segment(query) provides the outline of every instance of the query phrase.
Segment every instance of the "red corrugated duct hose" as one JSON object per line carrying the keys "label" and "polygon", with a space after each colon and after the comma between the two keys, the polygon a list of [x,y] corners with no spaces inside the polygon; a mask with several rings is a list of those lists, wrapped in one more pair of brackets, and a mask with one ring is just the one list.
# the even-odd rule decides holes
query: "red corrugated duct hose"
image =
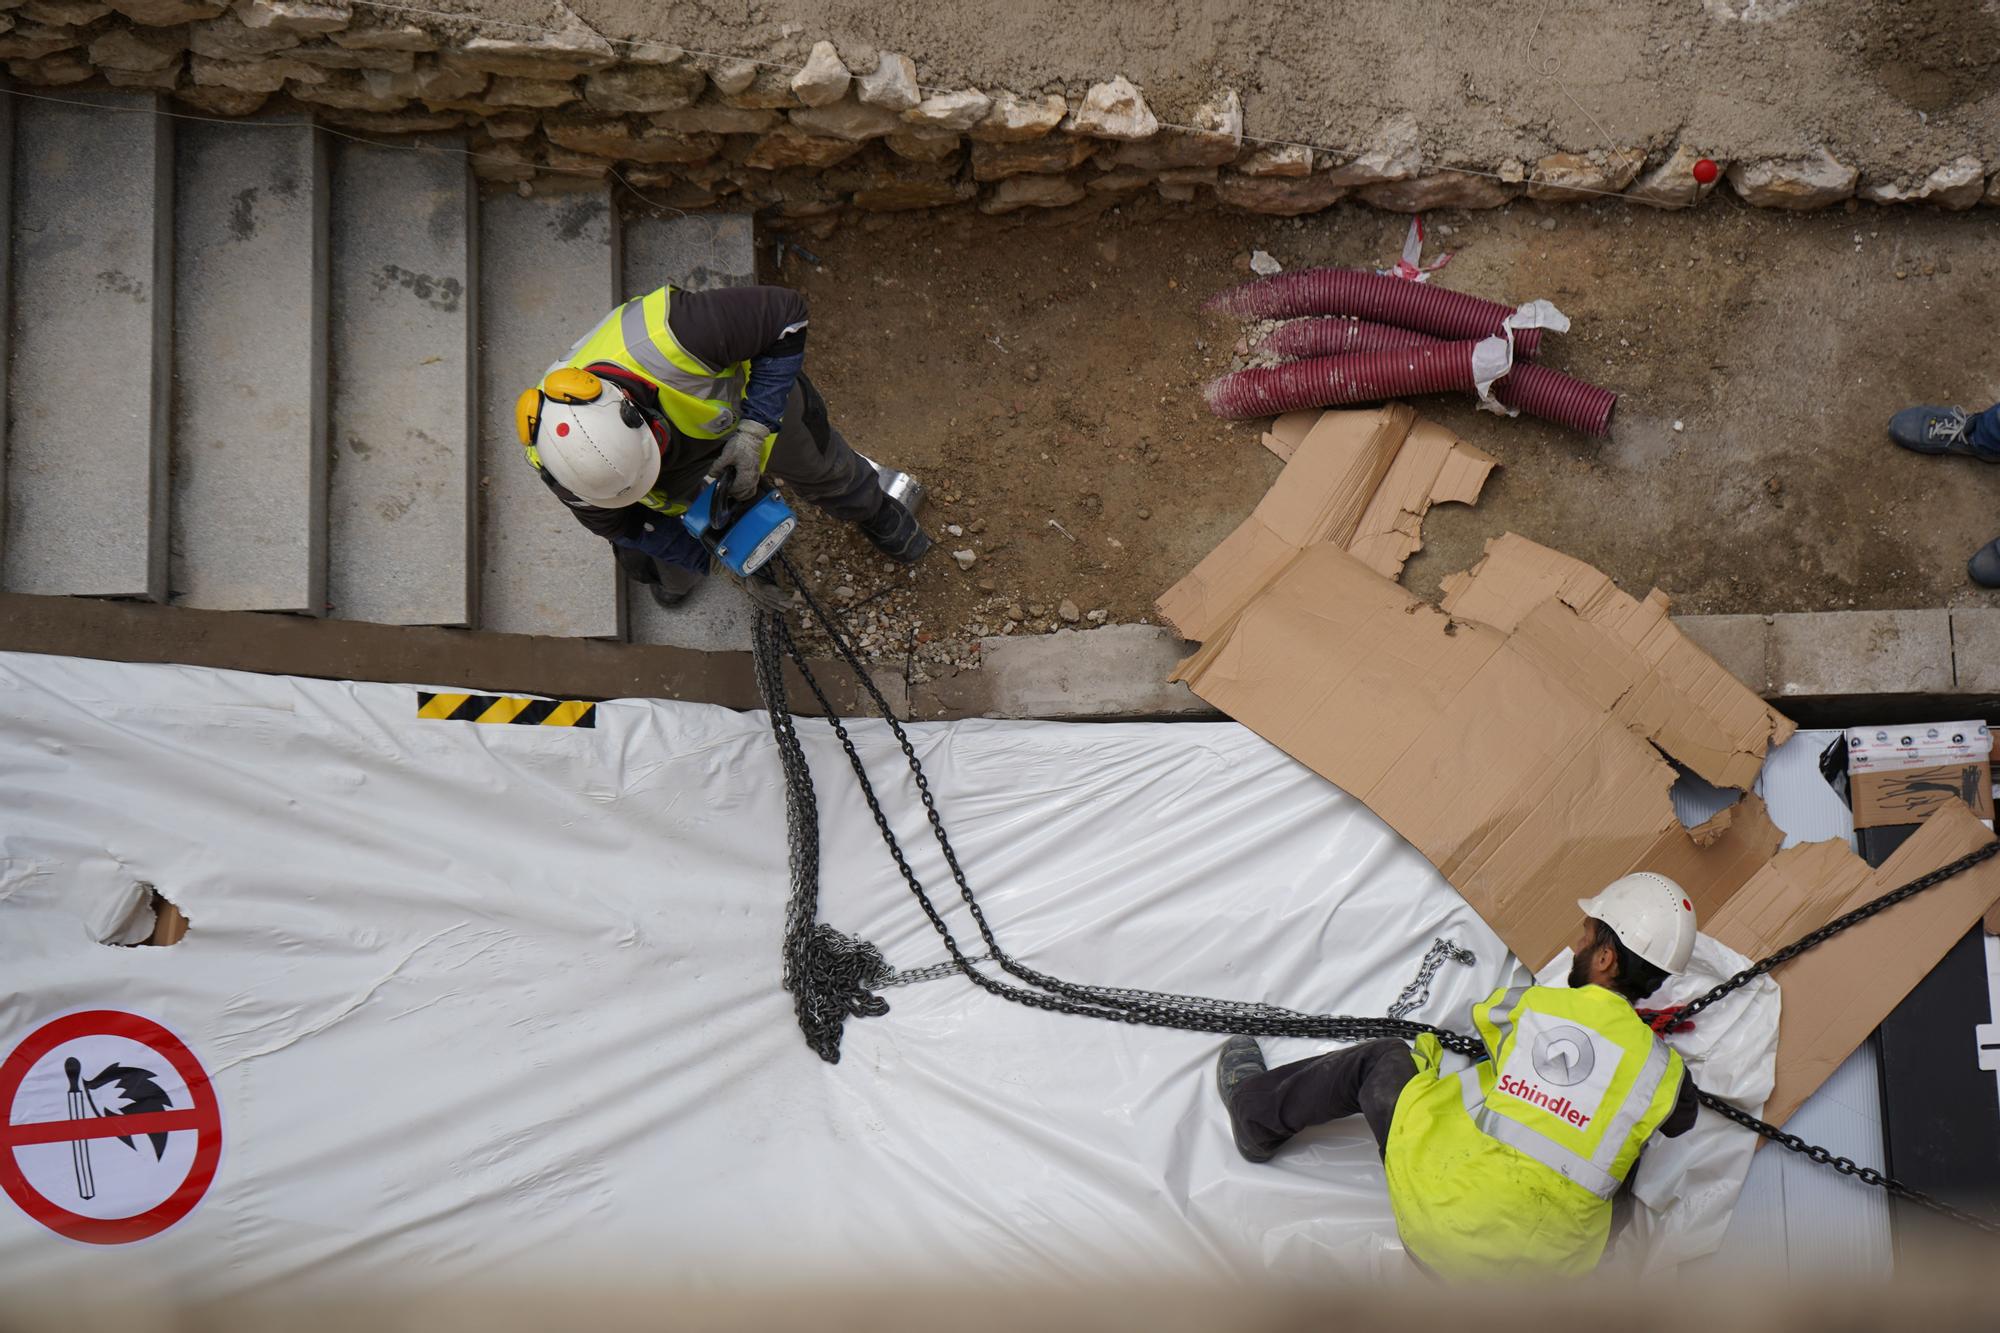
{"label": "red corrugated duct hose", "polygon": [[1255,350],[1290,359],[1423,346],[1438,341],[1429,335],[1370,321],[1341,317],[1299,319],[1279,325],[1257,344]]}
{"label": "red corrugated duct hose", "polygon": [[[1206,303],[1211,310],[1247,318],[1284,319],[1313,315],[1346,315],[1450,339],[1473,339],[1502,333],[1502,322],[1514,312],[1514,307],[1426,284],[1354,269],[1324,268],[1272,275],[1221,293]],[[1518,330],[1515,345],[1516,358],[1532,358],[1539,350],[1541,329]]]}
{"label": "red corrugated duct hose", "polygon": [[[1425,346],[1306,358],[1270,368],[1249,369],[1225,375],[1208,386],[1206,398],[1214,414],[1227,418],[1256,418],[1306,408],[1376,401],[1419,393],[1476,391],[1471,358],[1477,340],[1449,342],[1428,339]],[[1617,395],[1557,371],[1517,361],[1509,373],[1494,384],[1494,396],[1510,408],[1595,436],[1607,435]]]}

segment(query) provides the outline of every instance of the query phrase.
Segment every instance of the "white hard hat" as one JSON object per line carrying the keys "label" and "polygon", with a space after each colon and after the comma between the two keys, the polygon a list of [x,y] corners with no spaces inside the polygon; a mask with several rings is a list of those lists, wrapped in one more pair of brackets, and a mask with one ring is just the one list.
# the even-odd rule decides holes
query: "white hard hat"
{"label": "white hard hat", "polygon": [[1672,975],[1685,970],[1693,950],[1697,931],[1696,916],[1691,900],[1673,879],[1655,872],[1635,872],[1619,878],[1593,897],[1577,901],[1584,914],[1611,927],[1623,945],[1639,957]]}
{"label": "white hard hat", "polygon": [[591,401],[563,401],[551,396],[543,402],[534,440],[541,462],[554,479],[586,503],[611,510],[636,503],[656,486],[661,467],[660,451],[650,428],[617,388],[608,385]]}

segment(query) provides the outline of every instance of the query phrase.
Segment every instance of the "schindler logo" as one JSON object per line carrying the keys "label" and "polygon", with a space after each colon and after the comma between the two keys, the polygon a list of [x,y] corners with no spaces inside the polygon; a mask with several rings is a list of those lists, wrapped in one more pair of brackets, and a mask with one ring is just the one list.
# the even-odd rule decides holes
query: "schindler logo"
{"label": "schindler logo", "polygon": [[1497,1084],[1498,1090],[1540,1107],[1580,1129],[1587,1127],[1593,1114],[1581,1110],[1572,1104],[1567,1096],[1552,1093],[1536,1084],[1504,1073]]}
{"label": "schindler logo", "polygon": [[1594,1044],[1588,1034],[1574,1025],[1561,1025],[1545,1029],[1536,1035],[1532,1052],[1532,1060],[1535,1071],[1541,1078],[1560,1087],[1570,1087],[1582,1082],[1590,1076],[1595,1062]]}

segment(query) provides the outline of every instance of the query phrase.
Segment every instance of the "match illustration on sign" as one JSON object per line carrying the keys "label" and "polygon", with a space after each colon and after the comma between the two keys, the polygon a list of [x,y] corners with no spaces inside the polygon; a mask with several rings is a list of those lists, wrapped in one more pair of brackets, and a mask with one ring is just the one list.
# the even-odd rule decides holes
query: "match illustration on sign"
{"label": "match illustration on sign", "polygon": [[180,1038],[151,1018],[116,1010],[94,1010],[56,1017],[25,1035],[0,1062],[0,1192],[33,1221],[68,1239],[89,1244],[125,1244],[157,1235],[186,1217],[206,1194],[220,1162],[222,1126],[215,1091],[201,1062]]}
{"label": "match illustration on sign", "polygon": [[[88,1081],[81,1080],[82,1064],[76,1057],[68,1057],[63,1064],[68,1082],[68,1107],[71,1120],[83,1120],[123,1114],[142,1114],[166,1110],[171,1106],[171,1097],[160,1087],[157,1076],[150,1071],[113,1063]],[[79,1199],[87,1201],[96,1197],[90,1138],[71,1139],[73,1165]],[[100,1107],[94,1093],[115,1081],[125,1104],[109,1109]],[[156,1132],[147,1135],[157,1161],[164,1159],[168,1135]],[[139,1151],[132,1136],[119,1135],[117,1140],[130,1150]]]}

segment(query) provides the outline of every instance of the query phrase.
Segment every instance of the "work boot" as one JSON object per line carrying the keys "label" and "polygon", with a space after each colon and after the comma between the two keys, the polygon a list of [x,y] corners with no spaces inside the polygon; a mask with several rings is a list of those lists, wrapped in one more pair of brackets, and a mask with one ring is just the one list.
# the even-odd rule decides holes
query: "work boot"
{"label": "work boot", "polygon": [[1889,432],[1895,443],[1910,450],[1931,455],[1955,454],[1979,458],[1991,462],[2000,462],[2000,458],[1981,453],[1971,443],[1968,431],[1968,414],[1960,408],[1924,405],[1910,407],[1897,412],[1889,421]]}
{"label": "work boot", "polygon": [[706,575],[661,561],[654,561],[656,578],[647,582],[649,591],[656,604],[664,609],[674,609],[684,603],[692,591],[702,583]]}
{"label": "work boot", "polygon": [[1974,583],[1987,588],[2000,588],[2000,537],[1983,546],[1969,561],[1967,567],[1969,576]]}
{"label": "work boot", "polygon": [[905,565],[915,564],[931,549],[932,540],[922,529],[913,514],[898,500],[885,496],[881,507],[873,517],[860,525],[862,532],[876,549],[892,560]]}
{"label": "work boot", "polygon": [[1276,1150],[1254,1147],[1247,1139],[1234,1107],[1234,1095],[1240,1084],[1250,1077],[1266,1071],[1266,1062],[1256,1041],[1251,1036],[1231,1036],[1221,1048],[1216,1067],[1217,1090],[1230,1118],[1235,1144],[1241,1156],[1255,1164],[1270,1161]]}

